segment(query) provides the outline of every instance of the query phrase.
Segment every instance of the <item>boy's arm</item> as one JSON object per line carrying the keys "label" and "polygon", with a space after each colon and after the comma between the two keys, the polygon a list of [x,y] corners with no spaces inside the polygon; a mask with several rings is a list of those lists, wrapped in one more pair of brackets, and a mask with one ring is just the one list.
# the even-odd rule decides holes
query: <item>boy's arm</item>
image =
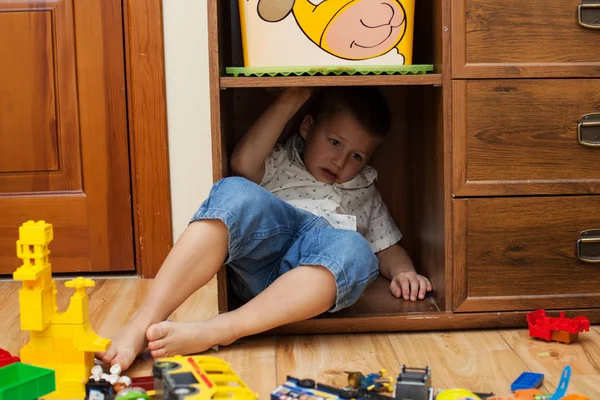
{"label": "boy's arm", "polygon": [[285,126],[291,118],[310,96],[311,91],[307,88],[295,88],[288,88],[281,92],[273,104],[259,117],[235,148],[230,159],[230,164],[233,174],[244,177],[258,184],[262,181],[265,170],[265,160],[272,150]]}
{"label": "boy's arm", "polygon": [[413,264],[410,258],[404,249],[398,244],[394,244],[386,249],[376,253],[379,263],[380,273],[390,281],[390,290],[395,297],[400,298],[401,296],[406,300],[416,301],[417,297],[423,299],[426,293],[432,290],[432,286],[429,280],[425,277],[417,274]]}

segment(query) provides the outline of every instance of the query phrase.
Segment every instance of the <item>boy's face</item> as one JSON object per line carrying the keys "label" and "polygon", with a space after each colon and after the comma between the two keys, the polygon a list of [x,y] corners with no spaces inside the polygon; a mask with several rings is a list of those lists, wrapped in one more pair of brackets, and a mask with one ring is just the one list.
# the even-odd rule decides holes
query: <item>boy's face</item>
{"label": "boy's face", "polygon": [[383,141],[376,138],[363,128],[359,122],[350,114],[346,112],[338,112],[315,125],[312,116],[307,115],[300,126],[300,134],[305,140],[305,146],[303,160],[308,172],[321,182],[329,184],[346,182],[354,178],[367,163],[377,148]]}

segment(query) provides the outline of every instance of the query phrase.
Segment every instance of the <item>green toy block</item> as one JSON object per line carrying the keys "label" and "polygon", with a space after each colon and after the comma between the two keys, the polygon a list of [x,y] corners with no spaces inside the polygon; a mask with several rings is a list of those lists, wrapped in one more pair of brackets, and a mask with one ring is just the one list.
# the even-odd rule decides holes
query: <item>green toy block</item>
{"label": "green toy block", "polygon": [[34,400],[40,397],[53,392],[56,390],[55,376],[55,372],[52,370],[18,362],[0,368],[0,400]]}

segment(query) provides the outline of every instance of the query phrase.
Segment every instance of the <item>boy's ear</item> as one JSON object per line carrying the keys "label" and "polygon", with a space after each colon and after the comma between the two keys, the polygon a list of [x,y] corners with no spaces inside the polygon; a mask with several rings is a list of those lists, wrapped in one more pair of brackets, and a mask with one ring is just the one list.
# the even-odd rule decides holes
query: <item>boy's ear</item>
{"label": "boy's ear", "polygon": [[312,129],[314,124],[314,120],[311,114],[305,116],[300,126],[300,135],[306,140],[308,135]]}

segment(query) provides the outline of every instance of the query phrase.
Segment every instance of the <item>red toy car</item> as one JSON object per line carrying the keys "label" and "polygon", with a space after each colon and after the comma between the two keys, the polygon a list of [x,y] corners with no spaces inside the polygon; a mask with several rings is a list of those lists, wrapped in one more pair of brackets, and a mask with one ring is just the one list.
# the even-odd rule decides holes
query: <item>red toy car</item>
{"label": "red toy car", "polygon": [[564,318],[564,312],[560,312],[560,317],[550,317],[546,315],[545,310],[541,309],[532,312],[527,315],[527,320],[529,327],[529,332],[530,336],[550,341],[556,341],[568,344],[577,340],[579,332],[589,331],[590,326],[590,322],[587,317],[581,316],[570,318]]}

